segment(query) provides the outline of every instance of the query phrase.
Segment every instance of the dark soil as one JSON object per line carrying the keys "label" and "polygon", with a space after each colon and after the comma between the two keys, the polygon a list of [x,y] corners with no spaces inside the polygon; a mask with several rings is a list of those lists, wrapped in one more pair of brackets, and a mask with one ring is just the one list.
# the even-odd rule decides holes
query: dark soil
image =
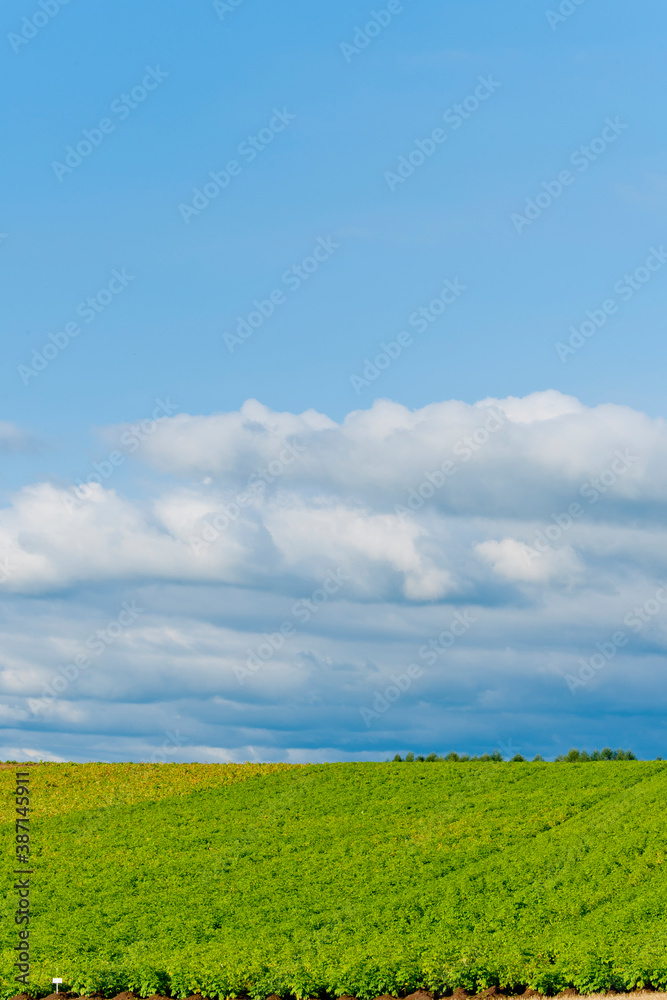
{"label": "dark soil", "polygon": [[[503,990],[496,986],[492,986],[476,994],[459,987],[449,996],[443,996],[441,1000],[498,1000],[549,1000],[546,996],[527,986],[522,993]],[[640,994],[660,993],[655,988],[647,985],[643,990],[636,990],[626,994],[620,994],[615,991],[606,991],[605,1000],[645,1000]],[[87,996],[80,996],[74,993],[64,991],[57,994],[53,993],[41,1000],[109,1000],[101,994],[94,994]],[[550,1000],[587,1000],[586,996],[579,994],[574,988],[568,988]],[[420,989],[406,996],[401,1000],[435,1000],[433,992]],[[141,1000],[136,995],[130,992],[122,992],[110,1000]],[[9,1000],[35,1000],[30,995],[23,993],[12,996]],[[153,994],[145,1000],[172,1000],[172,998],[158,994]],[[383,994],[373,1000],[398,1000],[393,995]],[[185,1000],[207,1000],[198,994],[192,994]],[[348,995],[342,995],[336,1000],[358,1000],[358,998]],[[265,1000],[284,1000],[273,993]],[[231,1000],[251,1000],[246,996],[239,996]],[[667,992],[660,995],[667,1000]],[[318,998],[309,998],[309,1000],[318,1000]],[[0,767],[5,766],[0,761]]]}
{"label": "dark soil", "polygon": [[450,1000],[467,1000],[472,995],[461,987],[457,987],[451,996]]}

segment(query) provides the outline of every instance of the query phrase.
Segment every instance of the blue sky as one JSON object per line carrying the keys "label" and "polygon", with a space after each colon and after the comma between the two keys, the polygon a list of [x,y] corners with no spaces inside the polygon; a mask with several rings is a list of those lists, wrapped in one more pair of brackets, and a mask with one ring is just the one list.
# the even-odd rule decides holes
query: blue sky
{"label": "blue sky", "polygon": [[[7,748],[77,757],[150,755],[180,714],[192,756],[247,754],[382,755],[423,738],[407,719],[413,711],[435,719],[429,742],[496,690],[499,704],[494,732],[452,729],[459,750],[503,742],[549,753],[539,740],[544,727],[582,745],[621,740],[660,753],[662,731],[647,736],[661,674],[661,632],[641,654],[617,651],[647,682],[629,723],[612,714],[627,702],[622,674],[580,710],[546,696],[539,671],[568,672],[555,634],[538,645],[536,674],[523,676],[532,613],[554,614],[557,602],[590,599],[590,631],[572,637],[573,656],[606,641],[605,601],[653,594],[660,566],[631,564],[628,531],[659,530],[662,437],[667,216],[667,165],[664,144],[664,7],[650,0],[632,15],[618,2],[527,3],[397,1],[272,5],[263,0],[193,4],[7,0],[2,13],[3,136],[0,273],[3,286],[2,539],[18,568],[5,582]],[[364,530],[332,516],[336,504],[367,518],[369,538],[353,589],[327,596],[332,648],[310,649],[311,633],[285,648],[266,712],[236,725],[236,688],[217,715],[215,669],[197,694],[188,690],[179,642],[199,656],[210,641],[233,674],[233,661],[283,614],[281,602],[310,594],[329,567]],[[465,674],[474,701],[461,711],[446,675],[422,697],[406,693],[377,737],[356,729],[362,697],[401,629],[408,645],[468,604],[496,607],[498,618]],[[69,692],[55,715],[30,716],[24,705],[92,620],[112,620],[135,588],[150,588],[150,636],[160,635],[174,704],[164,705],[149,681],[152,669],[128,636],[97,690]],[[328,457],[328,467],[274,477],[248,521],[234,563],[194,574],[178,556],[143,551],[144,532],[188,540],[209,506],[235,498],[252,472],[295,436]],[[382,521],[477,421],[478,401],[529,398],[490,442],[460,497],[443,501],[443,523],[420,509],[401,555],[386,556],[406,527]],[[614,500],[572,530],[611,532],[566,544],[550,573],[518,572],[506,540],[532,545],[534,519],[557,516],[591,477],[609,468],[617,447],[636,448],[643,457],[609,488]],[[77,507],[59,544],[61,496],[106,461],[130,426],[153,417],[160,419],[134,448],[125,444],[94,505],[101,522]],[[97,732],[94,706],[105,698],[150,706],[126,731]],[[422,458],[389,488],[381,463],[394,461],[379,445],[391,434],[407,435]],[[339,659],[355,676],[339,683],[340,713],[311,730],[305,706],[335,686]],[[108,534],[115,539],[93,570],[73,555],[79,538],[91,546]],[[296,662],[319,663],[297,697],[288,678]],[[403,333],[401,352],[382,370],[364,367]],[[310,556],[283,518],[305,510]],[[542,500],[528,511],[520,495],[504,496],[519,468],[524,488]],[[339,433],[347,415],[386,398],[401,409],[379,408]],[[169,639],[172,602],[193,609],[177,638]],[[139,555],[114,565],[127,531]],[[253,313],[257,329],[244,341],[236,330]],[[470,569],[471,553],[490,570],[488,580]],[[222,191],[210,179],[234,162]],[[506,664],[491,683],[482,663]],[[477,503],[488,475],[498,492]],[[248,399],[265,407],[235,420]],[[347,461],[361,478],[332,473]],[[506,652],[508,622],[520,653]],[[447,280],[461,293],[440,297]],[[453,399],[462,407],[428,410]],[[376,472],[373,490],[361,473]]]}

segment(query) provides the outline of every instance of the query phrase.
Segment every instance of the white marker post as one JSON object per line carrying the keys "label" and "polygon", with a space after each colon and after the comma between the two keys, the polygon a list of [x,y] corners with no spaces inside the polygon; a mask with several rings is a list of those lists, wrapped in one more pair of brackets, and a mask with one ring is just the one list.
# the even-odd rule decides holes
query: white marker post
{"label": "white marker post", "polygon": [[63,982],[62,978],[53,978],[51,983],[55,984],[56,988],[56,994],[57,996],[59,991],[58,989],[59,985]]}

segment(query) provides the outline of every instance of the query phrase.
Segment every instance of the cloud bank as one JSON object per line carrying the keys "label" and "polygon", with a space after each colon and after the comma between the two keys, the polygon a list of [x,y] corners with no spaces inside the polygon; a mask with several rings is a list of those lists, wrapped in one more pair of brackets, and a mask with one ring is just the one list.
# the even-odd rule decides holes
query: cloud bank
{"label": "cloud bank", "polygon": [[[415,411],[384,399],[338,423],[317,412],[277,413],[250,399],[237,413],[163,416],[131,448],[141,488],[131,495],[114,482],[115,459],[101,461],[84,485],[33,483],[20,490],[0,513],[0,582],[4,635],[0,667],[0,710],[7,748],[81,759],[338,759],[376,757],[400,749],[509,749],[551,755],[574,743],[629,743],[646,753],[659,753],[663,736],[665,630],[662,579],[666,576],[667,424],[612,403],[591,408],[552,390],[518,398],[439,402]],[[128,441],[128,427],[107,428],[111,456]]]}

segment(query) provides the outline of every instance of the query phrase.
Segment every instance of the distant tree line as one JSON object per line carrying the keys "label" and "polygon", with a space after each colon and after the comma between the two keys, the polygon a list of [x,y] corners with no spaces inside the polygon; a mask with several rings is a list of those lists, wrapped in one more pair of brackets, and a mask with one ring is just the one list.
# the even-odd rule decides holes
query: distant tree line
{"label": "distant tree line", "polygon": [[586,751],[580,751],[573,748],[567,754],[556,757],[556,762],[581,762],[607,760],[637,760],[636,755],[630,750],[613,750],[608,747],[604,747],[601,751],[595,750],[590,754]]}
{"label": "distant tree line", "polygon": [[[403,757],[398,753],[392,758],[392,762],[505,762],[503,757],[497,749],[491,754],[487,753],[477,756],[466,754],[458,754],[452,751],[446,755],[439,755],[433,752],[427,755],[416,755],[410,751]],[[562,754],[555,758],[555,762],[625,761],[638,760],[632,750],[613,750],[607,746],[601,750],[595,750],[590,753],[573,748],[566,754]],[[529,762],[527,758],[517,753],[507,762]],[[545,762],[543,757],[538,754],[533,758],[531,762]]]}

